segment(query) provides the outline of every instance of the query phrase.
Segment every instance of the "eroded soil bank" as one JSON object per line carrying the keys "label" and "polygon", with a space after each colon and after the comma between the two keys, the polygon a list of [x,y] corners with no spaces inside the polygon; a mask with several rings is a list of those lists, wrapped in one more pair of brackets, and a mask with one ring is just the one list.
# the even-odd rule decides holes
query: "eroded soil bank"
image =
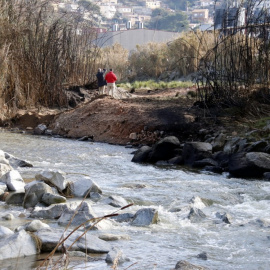
{"label": "eroded soil bank", "polygon": [[[146,90],[139,90],[132,94],[128,93],[123,90],[121,95],[114,98],[104,95],[98,95],[97,90],[89,90],[85,98],[81,100],[74,95],[70,98],[76,106],[72,108],[61,110],[57,109],[53,110],[44,109],[28,111],[19,111],[15,117],[3,123],[6,127],[13,128],[17,128],[31,132],[39,124],[43,123],[51,130],[53,135],[58,135],[69,138],[80,138],[86,136],[94,139],[94,141],[111,143],[116,144],[153,144],[162,137],[169,135],[175,135],[182,141],[203,139],[206,133],[212,132],[216,132],[222,129],[230,133],[240,128],[237,124],[233,127],[230,119],[225,118],[217,120],[215,117],[209,117],[207,110],[194,105],[195,99],[191,97],[190,93],[196,90],[192,88],[184,89]],[[199,132],[203,129],[208,132]]]}

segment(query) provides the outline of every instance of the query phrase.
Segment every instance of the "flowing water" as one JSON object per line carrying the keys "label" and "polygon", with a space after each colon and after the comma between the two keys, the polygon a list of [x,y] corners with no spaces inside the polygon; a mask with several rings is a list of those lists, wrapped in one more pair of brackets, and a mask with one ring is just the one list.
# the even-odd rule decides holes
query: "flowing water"
{"label": "flowing water", "polygon": [[[178,167],[161,167],[131,163],[133,149],[129,149],[119,146],[100,143],[81,142],[67,139],[34,136],[23,134],[0,132],[0,149],[5,151],[21,159],[25,159],[35,166],[31,168],[18,168],[24,179],[33,179],[35,174],[43,169],[60,169],[66,173],[68,178],[83,176],[88,176],[100,186],[104,196],[118,195],[135,204],[125,212],[134,212],[143,207],[153,207],[158,210],[160,223],[146,227],[137,227],[124,223],[114,224],[110,230],[101,233],[128,234],[131,240],[121,240],[111,244],[120,248],[130,260],[118,268],[125,269],[133,264],[129,269],[149,270],[154,269],[173,269],[177,261],[183,260],[213,269],[270,269],[270,182],[229,178],[226,174],[219,175],[200,173]],[[198,196],[209,203],[202,211],[207,215],[201,221],[193,223],[187,218],[189,201],[193,196]],[[232,218],[232,224],[226,224],[216,217],[217,212],[230,214]],[[89,264],[87,269],[112,269],[103,261]],[[8,209],[2,203],[0,215],[6,211],[16,214],[24,210],[19,207],[12,207]],[[112,208],[102,209],[103,213],[98,213],[100,207],[95,207],[95,211],[98,215],[113,212]],[[206,252],[208,260],[202,260],[196,256],[202,252]],[[16,227],[12,222],[1,221],[1,225]],[[170,211],[181,207],[181,211]],[[34,266],[29,263],[28,269]]]}

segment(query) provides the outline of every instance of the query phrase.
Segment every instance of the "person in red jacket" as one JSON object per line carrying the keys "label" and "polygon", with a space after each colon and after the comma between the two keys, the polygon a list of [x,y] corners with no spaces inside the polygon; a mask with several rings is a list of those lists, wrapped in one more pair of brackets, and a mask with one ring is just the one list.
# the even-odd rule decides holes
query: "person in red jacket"
{"label": "person in red jacket", "polygon": [[114,74],[112,69],[110,69],[110,71],[106,74],[105,79],[107,83],[107,89],[109,96],[111,91],[111,96],[113,97],[115,89],[115,83],[117,80],[117,78],[115,74]]}

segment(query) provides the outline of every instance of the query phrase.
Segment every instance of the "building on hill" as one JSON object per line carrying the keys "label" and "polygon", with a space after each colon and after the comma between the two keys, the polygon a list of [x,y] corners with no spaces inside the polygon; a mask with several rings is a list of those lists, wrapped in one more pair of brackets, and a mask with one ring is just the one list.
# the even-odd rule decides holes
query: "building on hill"
{"label": "building on hill", "polygon": [[104,33],[99,33],[97,36],[96,45],[100,47],[106,47],[111,46],[117,43],[127,50],[131,51],[135,49],[137,45],[142,45],[146,44],[150,42],[167,42],[171,41],[180,36],[180,33],[176,32],[161,31],[155,30],[146,29],[140,28],[142,29],[135,29],[120,31],[111,31]]}
{"label": "building on hill", "polygon": [[146,15],[151,16],[152,14],[152,9],[146,7],[140,6],[133,6],[132,9],[133,7],[133,12],[137,14],[144,15]]}
{"label": "building on hill", "polygon": [[157,1],[153,0],[152,1],[150,0],[146,0],[145,4],[146,6],[147,7],[151,9],[153,9],[160,8],[161,6],[161,1]]}
{"label": "building on hill", "polygon": [[204,23],[208,21],[209,17],[209,10],[207,9],[196,9],[192,11],[192,22],[202,22]]}
{"label": "building on hill", "polygon": [[113,5],[108,4],[104,4],[100,3],[101,4],[97,4],[99,5],[101,14],[105,17],[109,19],[113,18],[116,12],[116,7]]}
{"label": "building on hill", "polygon": [[214,6],[215,5],[215,1],[211,0],[200,0],[199,2],[199,6],[203,8],[211,6]]}

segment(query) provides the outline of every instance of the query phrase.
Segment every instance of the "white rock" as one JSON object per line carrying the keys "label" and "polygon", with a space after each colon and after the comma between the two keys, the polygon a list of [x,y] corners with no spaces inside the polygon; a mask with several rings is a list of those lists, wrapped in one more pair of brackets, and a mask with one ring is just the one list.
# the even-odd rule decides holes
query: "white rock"
{"label": "white rock", "polygon": [[38,253],[37,251],[38,251],[36,243],[33,239],[26,231],[22,230],[22,231],[13,234],[8,237],[2,238],[0,240],[0,260],[8,259],[13,258],[17,258],[27,256],[34,255]]}
{"label": "white rock", "polygon": [[7,186],[10,191],[24,191],[24,188],[25,184],[23,179],[20,174],[17,170],[12,170],[8,172],[1,177],[0,181],[5,182]]}
{"label": "white rock", "polygon": [[84,197],[88,192],[90,196],[90,192],[96,192],[101,194],[102,192],[98,185],[88,177],[84,177],[77,180],[73,180],[71,186],[71,190],[72,194],[76,197]]}
{"label": "white rock", "polygon": [[48,170],[44,170],[35,176],[36,180],[42,180],[46,182],[48,182],[52,184],[56,187],[61,191],[63,191],[67,186],[68,182],[65,177],[65,173],[64,172],[60,170],[54,171],[50,169]]}
{"label": "white rock", "polygon": [[0,178],[5,174],[13,169],[12,168],[10,165],[6,164],[0,163]]}
{"label": "white rock", "polygon": [[3,226],[0,226],[0,239],[6,236],[8,236],[14,234],[14,232],[8,228]]}

